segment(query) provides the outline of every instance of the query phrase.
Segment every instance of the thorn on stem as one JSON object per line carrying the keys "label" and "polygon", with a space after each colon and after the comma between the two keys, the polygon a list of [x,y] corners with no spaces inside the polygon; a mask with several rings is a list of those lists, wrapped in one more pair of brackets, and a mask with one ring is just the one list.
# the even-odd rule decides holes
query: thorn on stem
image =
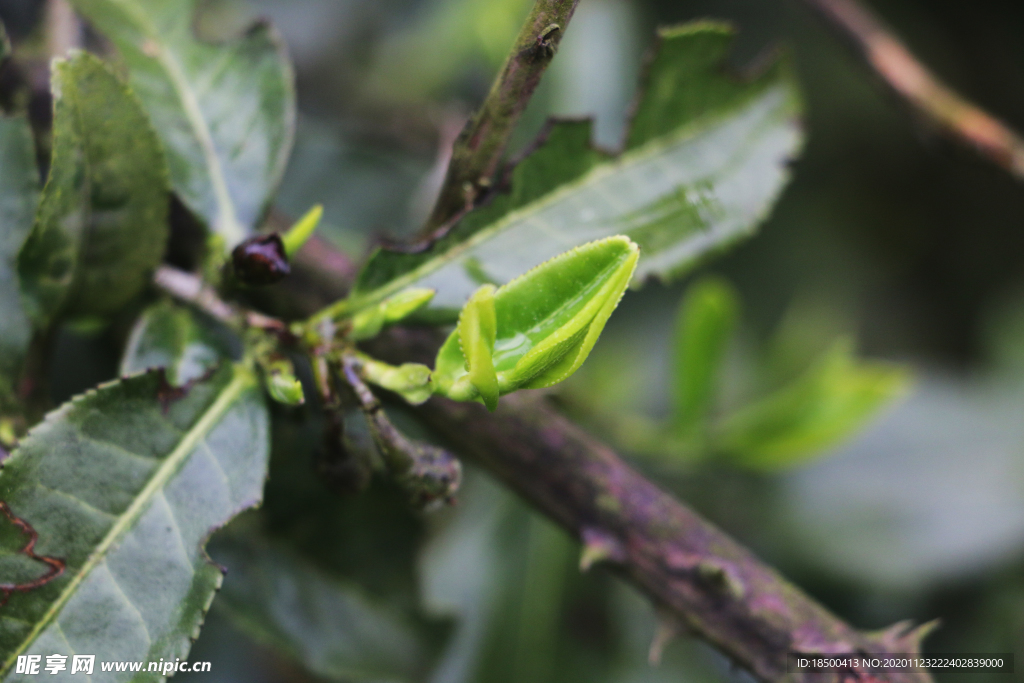
{"label": "thorn on stem", "polygon": [[562,30],[558,24],[552,23],[547,26],[537,37],[536,41],[537,45],[537,49],[540,55],[549,59],[553,57],[555,53],[555,47],[552,41],[553,37]]}
{"label": "thorn on stem", "polygon": [[592,527],[585,527],[581,533],[583,544],[579,565],[582,572],[587,572],[595,563],[607,561],[621,562],[626,559],[626,554],[620,542],[612,535],[602,530]]}
{"label": "thorn on stem", "polygon": [[741,600],[745,593],[745,589],[743,585],[726,567],[710,561],[700,561],[697,566],[697,574],[706,584],[721,593],[737,600]]}
{"label": "thorn on stem", "polygon": [[936,619],[914,627],[909,620],[900,621],[877,633],[876,637],[888,651],[893,652],[910,653],[917,654],[921,652],[921,647],[924,639],[940,626],[940,620]]}
{"label": "thorn on stem", "polygon": [[657,607],[658,618],[657,619],[657,627],[648,654],[648,661],[651,666],[657,666],[660,664],[665,646],[674,639],[681,634],[682,630],[678,621],[673,615],[666,610]]}

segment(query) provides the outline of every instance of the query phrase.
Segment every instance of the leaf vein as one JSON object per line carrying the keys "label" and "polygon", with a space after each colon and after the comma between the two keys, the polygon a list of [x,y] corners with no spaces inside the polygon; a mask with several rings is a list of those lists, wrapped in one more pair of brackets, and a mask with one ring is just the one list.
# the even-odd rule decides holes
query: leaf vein
{"label": "leaf vein", "polygon": [[106,554],[117,540],[140,518],[157,491],[161,490],[194,450],[197,443],[214,427],[242,393],[252,385],[254,380],[250,372],[239,366],[235,366],[233,378],[223,389],[218,397],[166,458],[161,463],[150,480],[94,550],[85,563],[70,579],[60,594],[26,637],[10,654],[0,671],[6,671],[16,659],[58,615],[92,570],[105,560]]}

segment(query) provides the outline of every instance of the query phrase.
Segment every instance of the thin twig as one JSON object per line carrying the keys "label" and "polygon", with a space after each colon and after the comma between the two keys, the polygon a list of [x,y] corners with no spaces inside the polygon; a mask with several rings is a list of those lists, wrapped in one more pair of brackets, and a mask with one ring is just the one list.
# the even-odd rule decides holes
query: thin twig
{"label": "thin twig", "polygon": [[858,45],[867,61],[892,90],[946,133],[976,149],[979,153],[1006,170],[1019,180],[1024,181],[1024,139],[1005,124],[961,96],[931,73],[870,10],[854,0],[804,0],[821,13]]}
{"label": "thin twig", "polygon": [[193,274],[164,265],[159,267],[154,274],[154,283],[159,288],[176,299],[195,306],[215,319],[233,327],[247,326],[276,331],[282,331],[288,328],[282,321],[252,310],[244,310],[232,306],[221,299],[215,289],[204,283],[201,278]]}
{"label": "thin twig", "polygon": [[439,504],[452,502],[461,482],[461,465],[455,457],[446,451],[435,446],[409,439],[393,425],[383,410],[382,405],[360,376],[358,366],[360,362],[355,355],[349,354],[341,357],[341,377],[353,392],[365,415],[373,438],[394,480],[409,494],[411,503],[417,508],[428,509]]}
{"label": "thin twig", "polygon": [[45,25],[47,46],[47,51],[50,57],[65,57],[68,51],[81,46],[83,36],[82,23],[67,0],[48,0],[46,7]]}
{"label": "thin twig", "polygon": [[447,173],[437,201],[425,228],[427,235],[445,225],[474,203],[491,182],[513,130],[561,41],[579,0],[537,0],[485,101],[478,111],[468,122],[456,141]]}

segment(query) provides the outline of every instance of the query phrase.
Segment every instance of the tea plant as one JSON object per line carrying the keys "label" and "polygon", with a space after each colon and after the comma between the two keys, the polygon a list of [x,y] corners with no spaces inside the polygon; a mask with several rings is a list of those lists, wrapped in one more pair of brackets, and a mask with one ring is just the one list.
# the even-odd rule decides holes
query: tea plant
{"label": "tea plant", "polygon": [[[71,5],[107,43],[101,56],[75,50],[52,62],[53,132],[35,131],[48,158],[46,183],[39,187],[32,129],[22,113],[0,118],[0,403],[5,451],[0,486],[0,676],[20,681],[19,656],[88,653],[102,660],[171,661],[186,656],[225,577],[204,551],[210,534],[262,500],[273,444],[272,415],[286,411],[319,432],[322,477],[338,495],[360,495],[373,478],[390,480],[415,509],[432,509],[455,499],[463,476],[458,456],[473,457],[580,539],[585,567],[603,561],[647,593],[662,610],[764,680],[782,680],[787,650],[911,652],[922,634],[899,627],[882,635],[860,633],[839,621],[722,534],[645,480],[528,390],[555,386],[581,368],[627,289],[682,277],[726,247],[752,235],[781,191],[801,144],[799,91],[786,56],[746,78],[725,68],[732,30],[709,22],[660,29],[621,149],[613,153],[592,146],[590,121],[553,120],[522,161],[505,161],[507,140],[568,28],[575,0],[538,0],[488,97],[456,143],[445,185],[418,242],[374,250],[356,274],[333,272],[349,293],[310,312],[304,294],[285,287],[306,253],[330,249],[311,237],[321,216],[317,207],[287,230],[267,220],[290,150],[297,115],[291,69],[277,33],[261,22],[231,42],[208,43],[193,32],[197,0],[72,0]],[[793,384],[724,415],[716,406],[720,373],[739,311],[729,286],[705,281],[692,287],[680,315],[674,415],[666,422],[618,430],[624,448],[680,466],[715,457],[756,469],[778,467],[822,451],[856,429],[905,385],[901,369],[861,361],[841,342]],[[226,611],[321,675],[343,678],[423,678],[423,662],[385,653],[419,637],[359,600],[337,598],[323,577],[254,523],[229,528],[224,552],[243,558],[225,589]],[[46,376],[59,326],[102,326],[132,318],[119,376],[55,408],[46,404]],[[350,615],[376,623],[387,645],[368,632],[332,639],[332,626],[296,607],[289,625],[273,607],[275,571]],[[167,239],[181,240],[171,199],[204,228],[190,270],[170,265]],[[411,411],[456,452],[409,434],[388,414]],[[276,307],[264,307],[266,291],[279,291]],[[311,643],[322,642],[333,655],[327,661]]]}

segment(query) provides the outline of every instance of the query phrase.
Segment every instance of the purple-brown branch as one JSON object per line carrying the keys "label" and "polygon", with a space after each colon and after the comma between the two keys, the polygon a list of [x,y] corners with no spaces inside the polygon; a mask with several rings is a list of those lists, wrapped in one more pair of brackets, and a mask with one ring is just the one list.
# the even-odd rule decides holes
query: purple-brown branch
{"label": "purple-brown branch", "polygon": [[[847,680],[868,683],[930,683],[927,672],[877,674],[842,678],[839,674],[787,673],[787,653],[827,654],[856,653],[884,655],[917,653],[930,624],[914,629],[904,622],[878,633],[861,632],[839,619],[709,522],[632,469],[610,449],[553,409],[538,392],[522,392],[504,398],[494,415],[475,403],[459,403],[436,397],[415,409],[428,425],[466,456],[474,459],[584,544],[582,567],[602,563],[647,594],[661,613],[692,635],[706,640],[762,681],[801,683],[840,683]],[[162,267],[155,282],[163,290],[231,324],[274,328],[280,324],[274,319],[223,303],[202,287],[198,278]],[[394,328],[369,344],[372,354],[392,362],[430,362],[441,340],[434,330]],[[286,289],[295,310],[311,313],[328,302],[311,290]],[[332,289],[344,288],[352,277],[347,267],[334,277]],[[344,258],[310,260],[321,269],[326,262],[348,263]],[[318,280],[325,282],[328,271],[318,270]]]}
{"label": "purple-brown branch", "polygon": [[[480,406],[435,398],[416,409],[428,424],[465,455],[473,458],[585,544],[582,565],[603,563],[647,594],[661,613],[693,635],[705,639],[762,681],[897,683],[930,683],[927,672],[857,672],[815,674],[786,672],[788,652],[815,654],[866,653],[882,655],[916,653],[930,626],[913,629],[905,622],[878,633],[861,632],[837,618],[720,530],[629,467],[614,452],[555,411],[542,397],[529,392],[504,398],[497,412],[491,415]],[[456,219],[483,191],[497,168],[511,132],[553,55],[579,0],[538,0],[482,109],[472,118],[456,142],[445,183],[425,231],[429,234]],[[295,274],[279,290],[290,314],[310,314],[336,299],[352,279],[352,263],[321,242],[300,252]],[[438,345],[436,335],[395,328],[372,343],[374,354],[391,362],[431,361]],[[904,82],[907,92],[943,93],[942,86],[918,66],[917,79]],[[895,41],[882,44],[881,55],[906,75],[906,63],[916,64]],[[807,0],[825,7],[848,5],[844,0]],[[963,109],[947,125],[964,130]]]}
{"label": "purple-brown branch", "polygon": [[426,234],[434,232],[471,207],[490,184],[512,132],[555,53],[579,0],[538,0],[524,23],[516,42],[482,106],[469,120],[454,145],[450,162],[439,196],[425,227]]}
{"label": "purple-brown branch", "polygon": [[[916,653],[931,624],[914,629],[904,622],[876,634],[859,631],[835,616],[731,538],[628,466],[616,453],[550,407],[539,392],[521,392],[504,398],[493,415],[479,405],[436,398],[415,409],[426,423],[464,455],[474,459],[584,544],[584,565],[601,562],[648,595],[663,614],[672,615],[685,632],[704,639],[761,680],[824,683],[844,680],[837,674],[787,673],[787,653],[832,654],[844,653],[887,654]],[[428,359],[435,348],[435,336],[396,328],[374,344],[374,351],[392,362]],[[847,681],[898,683],[925,683],[932,680],[926,672],[878,673],[872,678],[847,677]]]}

